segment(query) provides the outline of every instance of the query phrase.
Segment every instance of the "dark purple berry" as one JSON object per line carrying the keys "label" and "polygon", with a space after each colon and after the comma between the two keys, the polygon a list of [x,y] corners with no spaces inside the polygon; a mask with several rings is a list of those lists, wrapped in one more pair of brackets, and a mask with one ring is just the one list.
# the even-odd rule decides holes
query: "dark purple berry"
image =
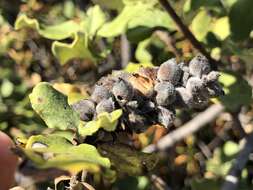
{"label": "dark purple berry", "polygon": [[91,99],[97,103],[101,102],[102,100],[110,98],[111,95],[109,90],[105,87],[100,85],[96,85],[93,92],[91,96]]}
{"label": "dark purple berry", "polygon": [[176,85],[179,81],[181,77],[182,71],[178,65],[177,66],[176,59],[169,59],[169,60],[160,65],[159,69],[158,70],[157,77],[159,81],[166,81],[170,82],[174,85]]}
{"label": "dark purple berry", "polygon": [[176,95],[175,89],[173,85],[169,82],[160,82],[155,85],[154,89],[157,93],[155,98],[158,105],[165,106],[167,106],[171,104],[175,101]]}
{"label": "dark purple berry", "polygon": [[96,113],[99,114],[104,112],[108,112],[109,113],[113,111],[114,111],[115,107],[114,102],[112,98],[108,99],[107,100],[105,99],[98,103],[96,107]]}
{"label": "dark purple berry", "polygon": [[130,101],[132,100],[134,93],[133,87],[132,87],[130,83],[120,78],[114,85],[112,91],[112,92],[116,99],[120,104],[125,104]]}
{"label": "dark purple berry", "polygon": [[95,113],[95,103],[90,100],[81,100],[77,102],[72,105],[72,108],[77,112],[80,114],[80,119],[84,121],[88,121],[92,120],[93,117]]}
{"label": "dark purple berry", "polygon": [[189,66],[189,71],[191,75],[201,78],[203,76],[201,75],[205,75],[208,74],[211,70],[211,68],[208,60],[205,56],[201,55],[199,55],[195,57],[190,61]]}

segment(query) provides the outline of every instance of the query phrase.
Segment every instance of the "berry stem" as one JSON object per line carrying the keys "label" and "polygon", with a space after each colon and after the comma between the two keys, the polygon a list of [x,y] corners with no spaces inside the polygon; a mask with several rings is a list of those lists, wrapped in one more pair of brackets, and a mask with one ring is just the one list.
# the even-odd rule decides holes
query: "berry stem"
{"label": "berry stem", "polygon": [[195,37],[185,24],[183,22],[179,16],[176,13],[170,4],[167,0],[159,0],[160,3],[167,12],[171,17],[174,21],[178,28],[190,42],[193,46],[196,49],[201,53],[210,61],[212,69],[215,70],[217,69],[217,61],[213,59],[210,55],[205,49],[202,45]]}

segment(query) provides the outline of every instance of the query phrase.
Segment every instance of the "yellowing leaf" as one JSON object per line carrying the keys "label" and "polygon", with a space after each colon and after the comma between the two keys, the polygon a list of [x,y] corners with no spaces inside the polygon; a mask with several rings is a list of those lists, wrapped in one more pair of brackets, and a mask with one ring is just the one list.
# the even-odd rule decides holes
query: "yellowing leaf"
{"label": "yellowing leaf", "polygon": [[80,58],[87,59],[95,63],[96,59],[94,57],[87,44],[88,44],[87,37],[86,38],[85,34],[80,34],[80,33],[74,35],[74,39],[72,43],[70,43],[70,44],[57,41],[53,42],[52,47],[52,51],[56,58],[58,58],[61,64],[63,65],[67,63],[70,60],[74,58]]}
{"label": "yellowing leaf", "polygon": [[222,17],[215,21],[214,25],[213,26],[211,31],[219,38],[222,40],[226,39],[230,34],[230,28],[229,21],[228,17]]}
{"label": "yellowing leaf", "polygon": [[116,128],[118,123],[118,119],[120,118],[122,114],[122,110],[121,109],[117,109],[119,110],[116,110],[111,113],[109,113],[105,112],[98,115],[96,120],[90,121],[86,123],[82,122],[83,123],[80,123],[78,130],[80,135],[83,136],[89,136],[93,134],[99,130],[101,128],[102,128],[107,131],[114,131]]}
{"label": "yellowing leaf", "polygon": [[134,63],[130,62],[126,67],[124,70],[130,73],[132,73],[136,72],[142,67],[151,67],[155,66],[153,64],[148,62],[146,63]]}
{"label": "yellowing leaf", "polygon": [[54,40],[61,40],[70,37],[75,33],[80,30],[79,24],[73,21],[67,21],[63,23],[52,26],[45,26],[41,27],[38,21],[35,19],[28,18],[26,15],[22,15],[18,17],[15,23],[15,29],[18,30],[24,28],[31,28],[37,30],[39,34],[46,38]]}
{"label": "yellowing leaf", "polygon": [[68,83],[54,83],[53,86],[54,88],[62,93],[68,97],[68,104],[72,104],[78,101],[83,99],[87,99],[89,97],[88,93],[84,92],[80,92],[82,91],[76,86]]}
{"label": "yellowing leaf", "polygon": [[209,31],[211,23],[211,19],[212,19],[207,10],[203,9],[205,10],[201,10],[194,18],[192,22],[191,27],[193,33],[199,41],[203,41]]}
{"label": "yellowing leaf", "polygon": [[138,61],[142,63],[152,62],[152,56],[148,50],[147,49],[147,48],[151,42],[151,38],[149,38],[144,40],[139,43],[135,52],[135,56]]}
{"label": "yellowing leaf", "polygon": [[100,27],[106,22],[106,16],[104,12],[102,10],[97,4],[96,6],[92,7],[87,10],[87,17],[85,21],[83,23],[84,30],[87,35],[92,39],[93,37],[97,32]]}
{"label": "yellowing leaf", "polygon": [[240,106],[244,105],[248,105],[251,103],[252,95],[252,90],[250,86],[247,81],[237,74],[232,72],[221,72],[221,76],[219,78],[219,82],[223,85],[225,93],[225,95],[218,98],[219,101],[225,105],[226,109],[230,110],[231,111],[235,111],[240,108]]}
{"label": "yellowing leaf", "polygon": [[130,20],[131,19],[137,16],[144,8],[145,10],[145,6],[141,5],[131,6],[125,6],[123,10],[121,12],[114,20],[103,25],[103,27],[98,31],[98,35],[104,37],[114,37],[119,35],[125,31],[126,31],[127,25]]}
{"label": "yellowing leaf", "polygon": [[[117,17],[113,20],[103,25],[101,29],[98,31],[98,35],[104,37],[114,37],[119,35],[127,31],[127,35],[132,37],[130,38],[135,39],[141,40],[138,38],[145,38],[151,35],[152,31],[155,27],[162,27],[168,29],[175,29],[175,25],[170,18],[166,12],[154,7],[154,4],[141,1],[137,2],[127,4]],[[139,30],[140,32],[136,31]]]}
{"label": "yellowing leaf", "polygon": [[46,168],[56,168],[66,170],[72,173],[77,173],[82,170],[86,170],[90,172],[99,172],[101,167],[110,168],[110,160],[107,158],[101,156],[94,146],[87,144],[81,144],[77,146],[73,145],[64,138],[56,135],[49,135],[45,136],[41,135],[36,135],[38,136],[33,136],[29,138],[28,142],[25,148],[20,148],[29,160],[30,159],[36,167],[45,169]]}

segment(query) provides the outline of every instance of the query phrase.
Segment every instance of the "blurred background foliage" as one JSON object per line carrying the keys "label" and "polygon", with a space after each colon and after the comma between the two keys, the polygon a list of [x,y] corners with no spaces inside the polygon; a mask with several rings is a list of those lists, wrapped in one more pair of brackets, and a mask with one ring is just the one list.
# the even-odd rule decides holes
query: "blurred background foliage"
{"label": "blurred background foliage", "polygon": [[[28,95],[34,85],[41,81],[48,81],[53,83],[56,88],[68,96],[71,102],[78,100],[89,95],[90,87],[102,76],[116,69],[124,69],[130,73],[140,66],[160,65],[164,61],[172,57],[176,57],[178,61],[186,61],[193,57],[197,52],[189,41],[178,29],[171,17],[162,9],[157,0],[26,0],[0,0],[0,130],[4,131],[13,137],[28,136],[35,134],[46,133],[45,124],[32,110],[28,99]],[[252,115],[251,87],[253,77],[252,73],[253,47],[253,0],[172,0],[171,4],[179,16],[210,54],[212,58],[218,61],[218,69],[223,72],[220,81],[224,86],[227,95],[220,100],[213,100],[223,102],[229,112],[220,115],[217,120],[209,124],[209,128],[189,137],[185,141],[178,144],[166,154],[161,154],[161,159],[155,173],[159,176],[174,189],[220,189],[220,185],[231,166],[232,161],[238,151],[239,133],[231,127],[235,123],[234,112],[242,119],[245,131],[249,132],[253,130]],[[112,189],[133,189],[140,190],[156,188],[150,176],[129,177],[121,177],[109,187]],[[159,139],[166,131],[158,127],[152,127],[144,133],[133,137],[134,145],[140,149]],[[252,189],[252,159],[242,173],[240,189]],[[191,111],[187,112],[178,112],[178,118],[175,124],[175,129],[194,116]],[[203,153],[203,148],[209,151]]]}

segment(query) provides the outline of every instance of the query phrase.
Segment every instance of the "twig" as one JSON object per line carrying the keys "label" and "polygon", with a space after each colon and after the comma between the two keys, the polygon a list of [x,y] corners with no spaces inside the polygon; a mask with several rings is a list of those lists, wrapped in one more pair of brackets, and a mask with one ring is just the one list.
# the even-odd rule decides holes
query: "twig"
{"label": "twig", "polygon": [[159,37],[161,41],[163,41],[168,48],[172,50],[172,51],[175,55],[177,58],[178,60],[182,55],[182,53],[176,48],[175,41],[173,38],[171,38],[167,32],[160,30],[156,30],[154,34]]}
{"label": "twig", "polygon": [[126,66],[129,62],[131,56],[130,52],[131,54],[130,49],[130,45],[128,40],[126,36],[126,34],[122,34],[121,37],[121,68],[127,67]]}
{"label": "twig", "polygon": [[224,111],[225,107],[221,104],[214,104],[204,111],[205,112],[200,113],[190,121],[185,124],[178,129],[177,129],[166,135],[159,140],[156,145],[150,145],[143,149],[144,152],[153,152],[159,150],[164,150],[172,146],[177,142],[181,140],[191,134],[192,134],[200,129],[213,120],[220,114]]}
{"label": "twig", "polygon": [[209,148],[204,142],[200,140],[197,144],[199,148],[203,154],[207,159],[211,158],[212,154],[210,149]]}
{"label": "twig", "polygon": [[234,130],[235,128],[238,132],[241,139],[242,138],[246,136],[246,132],[245,132],[243,127],[239,119],[239,115],[238,117],[239,112],[234,112],[236,113],[231,113],[231,114],[233,118],[233,122],[234,126],[233,124]]}
{"label": "twig", "polygon": [[150,177],[151,181],[154,185],[157,190],[171,190],[170,186],[169,188],[168,186],[163,180],[163,179],[158,176],[154,174],[153,173]]}
{"label": "twig", "polygon": [[217,147],[224,143],[226,141],[230,139],[230,136],[227,134],[230,129],[231,131],[232,125],[230,121],[226,123],[225,124],[222,128],[218,133],[214,139],[207,145],[212,152],[216,147]]}
{"label": "twig", "polygon": [[225,181],[222,187],[222,190],[236,190],[238,186],[240,175],[241,177],[241,172],[245,166],[249,158],[249,154],[253,151],[253,132],[241,140],[240,145],[240,151],[238,155],[233,164],[233,165],[225,179]]}
{"label": "twig", "polygon": [[195,49],[196,49],[205,56],[207,57],[207,58],[211,63],[212,69],[216,70],[217,68],[217,63],[210,55],[205,49],[202,45],[195,37],[185,24],[184,24],[180,18],[176,13],[170,4],[167,0],[159,0],[160,3],[168,13],[174,21],[178,27],[179,29],[184,35],[191,43]]}

